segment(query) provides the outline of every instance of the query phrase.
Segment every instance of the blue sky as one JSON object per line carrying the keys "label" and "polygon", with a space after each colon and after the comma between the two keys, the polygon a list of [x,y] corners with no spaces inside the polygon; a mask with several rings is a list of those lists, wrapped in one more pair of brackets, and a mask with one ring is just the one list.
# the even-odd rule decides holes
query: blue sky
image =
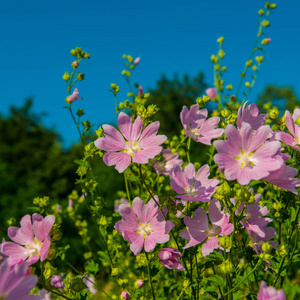
{"label": "blue sky", "polygon": [[[217,37],[225,36],[224,49],[226,53],[224,62],[228,69],[224,78],[226,83],[232,83],[236,89],[242,71],[251,51],[258,29],[258,10],[264,7],[264,0],[192,0],[180,1],[176,0],[130,1],[121,0],[109,1],[96,0],[82,1],[75,0],[71,1],[58,0],[48,1],[18,1],[6,1],[1,4],[0,18],[1,42],[0,52],[1,62],[1,115],[7,114],[10,105],[21,106],[27,97],[34,96],[34,112],[47,112],[47,116],[43,119],[46,126],[55,129],[63,138],[65,146],[78,140],[77,131],[67,110],[62,109],[67,92],[65,83],[61,77],[65,71],[71,70],[70,65],[73,60],[69,53],[70,49],[79,46],[91,55],[91,59],[83,62],[80,67],[86,79],[77,85],[80,94],[84,99],[73,103],[74,109],[83,108],[87,119],[98,128],[101,124],[113,122],[115,118],[114,99],[108,91],[110,83],[117,83],[121,89],[119,101],[125,100],[128,89],[125,81],[121,75],[124,63],[122,57],[123,53],[141,57],[141,62],[133,75],[133,82],[140,82],[146,92],[148,88],[153,88],[163,72],[169,78],[176,72],[180,76],[187,74],[192,77],[203,71],[208,84],[213,84],[213,72],[210,56],[217,51]],[[267,47],[265,59],[256,84],[248,99],[252,102],[268,83],[293,87],[297,95],[300,95],[299,75],[300,57],[299,53],[300,11],[300,1],[294,0],[284,1],[276,1],[278,7],[270,17],[271,26],[266,30],[266,36],[273,40]]]}

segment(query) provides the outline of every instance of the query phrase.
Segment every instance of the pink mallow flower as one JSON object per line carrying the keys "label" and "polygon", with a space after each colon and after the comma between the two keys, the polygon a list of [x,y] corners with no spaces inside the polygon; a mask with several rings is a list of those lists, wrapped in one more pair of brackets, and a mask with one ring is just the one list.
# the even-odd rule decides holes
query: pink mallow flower
{"label": "pink mallow flower", "polygon": [[300,151],[300,129],[299,125],[296,124],[300,116],[300,108],[295,108],[294,112],[292,117],[289,111],[285,111],[285,117],[286,125],[291,135],[287,133],[279,131],[276,131],[275,136],[275,138],[281,141],[287,145],[298,151]]}
{"label": "pink mallow flower", "polygon": [[286,300],[286,298],[285,294],[282,289],[281,289],[277,291],[274,287],[270,286],[266,286],[268,285],[263,281],[261,283],[259,292],[257,296],[257,300]]}
{"label": "pink mallow flower", "polygon": [[239,108],[238,112],[238,116],[237,123],[238,128],[241,128],[243,122],[250,124],[253,130],[257,130],[257,129],[265,124],[266,118],[266,114],[259,114],[259,110],[256,104],[251,104],[246,107],[247,102],[245,102],[243,106]]}
{"label": "pink mallow flower", "polygon": [[[152,199],[146,204],[137,196],[132,203],[132,209],[127,205],[120,205],[119,212],[123,219],[115,224],[115,229],[122,233],[124,239],[125,239],[131,243],[130,248],[134,255],[138,255],[144,246],[146,252],[150,252],[154,250],[156,243],[162,244],[168,242],[170,237],[169,238],[168,232],[175,226],[170,220],[166,221],[153,199]],[[157,202],[159,201],[158,197],[154,196]],[[165,210],[164,213],[166,215]]]}
{"label": "pink mallow flower", "polygon": [[185,105],[180,114],[181,122],[185,130],[186,136],[190,137],[197,142],[199,142],[207,145],[211,145],[211,140],[219,137],[223,134],[224,130],[220,128],[216,129],[216,127],[220,121],[220,117],[212,117],[207,120],[208,113],[207,109],[203,109],[199,110],[197,103],[191,107],[190,111]]}
{"label": "pink mallow flower", "polygon": [[[243,216],[243,218],[240,222],[244,228],[248,231],[249,235],[251,233],[257,234],[259,237],[264,238],[266,237],[266,230],[267,226],[273,219],[265,217],[270,212],[266,206],[262,207],[259,203],[262,194],[258,194],[254,196],[255,203],[251,204],[245,204],[243,201],[236,211],[236,215]],[[231,202],[235,204],[236,200],[232,197]],[[250,191],[253,195],[253,189],[250,189]]]}
{"label": "pink mallow flower", "polygon": [[53,275],[51,279],[51,285],[56,288],[59,288],[64,289],[65,287],[65,285],[64,285],[62,277],[58,275]]}
{"label": "pink mallow flower", "polygon": [[143,87],[140,85],[139,84],[138,91],[139,89],[138,96],[142,97],[143,95]]}
{"label": "pink mallow flower", "polygon": [[128,292],[124,291],[125,292],[122,292],[121,296],[122,296],[124,300],[129,300],[130,298],[130,294]]}
{"label": "pink mallow flower", "polygon": [[163,154],[163,158],[165,158],[161,161],[156,161],[158,160],[152,161],[152,163],[154,168],[157,174],[170,175],[171,175],[172,172],[175,165],[177,165],[181,166],[183,163],[184,162],[180,159],[179,158],[179,154],[175,152],[175,153],[172,154],[171,149],[166,149],[162,152]]}
{"label": "pink mallow flower", "polygon": [[41,298],[37,296],[28,294],[35,286],[38,280],[37,276],[31,275],[27,263],[16,264],[13,268],[7,261],[1,265],[0,272],[0,299],[7,300],[40,300]]}
{"label": "pink mallow flower", "polygon": [[78,89],[76,88],[75,88],[72,94],[72,95],[69,96],[67,100],[70,104],[71,103],[79,99],[83,99],[77,95],[79,95]]}
{"label": "pink mallow flower", "polygon": [[206,91],[207,96],[211,98],[213,100],[217,97],[217,93],[215,88],[208,88]]}
{"label": "pink mallow flower", "polygon": [[159,259],[163,266],[169,269],[174,269],[180,271],[185,270],[185,269],[179,259],[182,255],[178,250],[171,248],[165,248],[161,249],[158,255]]}
{"label": "pink mallow flower", "polygon": [[157,121],[152,123],[145,128],[142,133],[143,123],[139,115],[132,124],[132,119],[125,113],[121,112],[118,117],[118,123],[120,130],[120,132],[111,125],[103,125],[102,127],[104,131],[104,137],[99,138],[94,142],[95,146],[107,152],[103,157],[104,163],[109,166],[115,165],[115,169],[121,174],[130,165],[131,161],[140,164],[147,164],[149,159],[153,158],[162,151],[162,147],[160,145],[166,141],[167,137],[164,135],[157,135],[159,127],[159,122]]}
{"label": "pink mallow flower", "polygon": [[22,228],[12,227],[8,227],[8,234],[9,238],[14,242],[6,242],[2,243],[1,251],[2,251],[4,255],[8,256],[7,261],[12,265],[26,260],[26,264],[30,265],[34,263],[39,260],[44,261],[47,257],[50,245],[50,238],[49,234],[52,227],[55,221],[55,216],[49,215],[44,218],[40,215],[36,213],[32,215],[32,223],[31,220],[31,216],[28,214],[23,217],[20,222]]}
{"label": "pink mallow flower", "polygon": [[224,213],[224,211],[221,211],[221,207],[220,202],[214,199],[210,202],[209,209],[209,213],[210,223],[208,222],[208,218],[206,212],[201,207],[196,210],[193,215],[193,218],[186,216],[184,218],[184,222],[187,227],[188,228],[181,231],[179,236],[189,241],[183,248],[184,249],[189,248],[198,244],[202,242],[206,239],[208,240],[203,244],[202,249],[203,257],[211,253],[216,249],[223,249],[218,243],[219,236],[226,236],[233,232],[234,227],[233,224],[229,223],[229,214]]}
{"label": "pink mallow flower", "polygon": [[95,288],[95,280],[94,276],[90,275],[86,275],[83,280],[83,281],[86,285],[87,286],[89,291],[94,295],[99,291]]}
{"label": "pink mallow flower", "polygon": [[211,199],[211,197],[215,192],[220,181],[217,179],[208,179],[210,173],[209,166],[206,164],[201,167],[196,174],[194,165],[190,162],[183,171],[179,165],[175,165],[172,173],[170,176],[172,189],[180,195],[176,196],[178,198],[185,201],[192,201],[199,202],[197,201],[205,202],[209,202]]}
{"label": "pink mallow flower", "polygon": [[270,175],[270,172],[280,169],[284,163],[283,158],[277,153],[280,149],[280,142],[276,141],[267,141],[270,131],[270,127],[266,125],[259,127],[255,132],[249,123],[243,122],[240,131],[231,124],[226,127],[225,134],[227,138],[227,141],[220,140],[213,143],[218,152],[214,157],[215,162],[218,164],[219,168],[224,174],[227,180],[236,180],[242,185],[246,185],[252,180],[259,180]]}

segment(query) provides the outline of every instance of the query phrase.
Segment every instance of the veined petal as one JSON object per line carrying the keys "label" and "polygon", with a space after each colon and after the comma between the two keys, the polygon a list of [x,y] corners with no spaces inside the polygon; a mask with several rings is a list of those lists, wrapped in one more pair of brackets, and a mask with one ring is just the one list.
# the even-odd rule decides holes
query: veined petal
{"label": "veined petal", "polygon": [[131,162],[131,158],[129,154],[127,153],[115,152],[117,153],[108,153],[103,156],[103,160],[106,165],[110,166],[115,165],[115,169],[120,173],[121,173],[126,169],[127,169]]}
{"label": "veined petal", "polygon": [[218,243],[218,237],[212,237],[206,241],[203,245],[202,248],[202,252],[203,256],[206,256],[211,253],[216,249],[220,248],[219,244]]}
{"label": "veined petal", "polygon": [[102,127],[104,131],[104,137],[98,138],[95,142],[94,140],[94,145],[98,148],[105,151],[117,151],[124,150],[126,147],[126,143],[124,139],[124,138],[119,131],[112,126],[110,125],[103,125]]}
{"label": "veined petal", "polygon": [[134,212],[137,216],[138,221],[143,224],[146,224],[151,221],[154,217],[159,211],[157,206],[153,199],[149,199],[151,200],[146,204],[138,197],[135,197],[132,203],[132,208]]}
{"label": "veined petal", "polygon": [[34,241],[33,236],[33,232],[31,220],[31,216],[28,214],[23,217],[20,222],[21,226],[21,228],[13,227],[9,227],[8,230],[8,235],[10,239],[19,244],[24,245],[35,242]]}
{"label": "veined petal", "polygon": [[121,132],[126,139],[130,142],[135,143],[138,139],[140,135],[143,128],[143,123],[139,115],[134,122],[135,123],[132,123],[132,119],[126,114],[122,112],[121,112],[118,117],[118,124]]}
{"label": "veined petal", "polygon": [[150,158],[151,159],[152,159],[161,152],[163,148],[160,146],[154,146],[156,147],[152,147],[144,149],[145,150],[140,150],[134,153],[132,160],[135,163],[143,164],[147,164]]}
{"label": "veined petal", "polygon": [[125,239],[131,243],[130,248],[134,255],[138,255],[141,251],[143,247],[144,243],[144,239],[141,234],[136,232],[124,231],[123,234],[124,239]]}
{"label": "veined petal", "polygon": [[151,147],[158,146],[167,140],[167,137],[164,135],[160,135],[156,136],[160,125],[159,121],[157,121],[150,124],[146,127],[142,133],[137,146],[139,148],[147,148]]}

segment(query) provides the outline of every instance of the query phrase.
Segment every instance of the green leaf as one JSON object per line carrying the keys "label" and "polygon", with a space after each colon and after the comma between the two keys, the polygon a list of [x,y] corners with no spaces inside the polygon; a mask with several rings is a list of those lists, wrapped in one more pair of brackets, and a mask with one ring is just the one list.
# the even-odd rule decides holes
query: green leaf
{"label": "green leaf", "polygon": [[96,274],[99,270],[99,266],[98,264],[93,261],[95,260],[90,259],[92,260],[87,261],[85,265],[85,270],[87,273],[91,273]]}

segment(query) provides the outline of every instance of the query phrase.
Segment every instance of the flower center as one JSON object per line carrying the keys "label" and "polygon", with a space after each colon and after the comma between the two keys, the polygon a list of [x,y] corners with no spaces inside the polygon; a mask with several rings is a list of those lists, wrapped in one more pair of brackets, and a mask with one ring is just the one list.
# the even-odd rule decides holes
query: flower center
{"label": "flower center", "polygon": [[189,196],[193,196],[196,192],[196,191],[193,185],[192,185],[188,187],[184,187],[185,191],[186,189],[186,194]]}
{"label": "flower center", "polygon": [[191,134],[196,137],[200,137],[201,136],[200,132],[200,128],[193,128],[195,129],[191,128]]}
{"label": "flower center", "polygon": [[240,156],[236,157],[236,158],[240,163],[241,169],[246,166],[250,166],[248,165],[254,166],[254,162],[253,164],[251,156],[253,155],[253,153],[249,153],[249,154],[244,152],[244,151],[242,148]]}
{"label": "flower center", "polygon": [[140,150],[142,149],[137,148],[137,146],[138,142],[135,143],[131,142],[127,142],[126,140],[126,147],[124,152],[126,152],[132,156],[133,156],[133,154]]}
{"label": "flower center", "polygon": [[40,255],[40,251],[43,243],[42,241],[39,245],[37,242],[36,238],[34,238],[34,243],[28,244],[24,247],[29,250],[30,250],[31,254],[29,255],[31,256],[35,254],[36,254]]}
{"label": "flower center", "polygon": [[136,232],[140,233],[143,237],[144,238],[149,235],[150,235],[151,232],[153,232],[153,230],[151,230],[150,226],[150,222],[149,222],[146,224],[141,224],[139,221],[139,226],[137,231]]}

